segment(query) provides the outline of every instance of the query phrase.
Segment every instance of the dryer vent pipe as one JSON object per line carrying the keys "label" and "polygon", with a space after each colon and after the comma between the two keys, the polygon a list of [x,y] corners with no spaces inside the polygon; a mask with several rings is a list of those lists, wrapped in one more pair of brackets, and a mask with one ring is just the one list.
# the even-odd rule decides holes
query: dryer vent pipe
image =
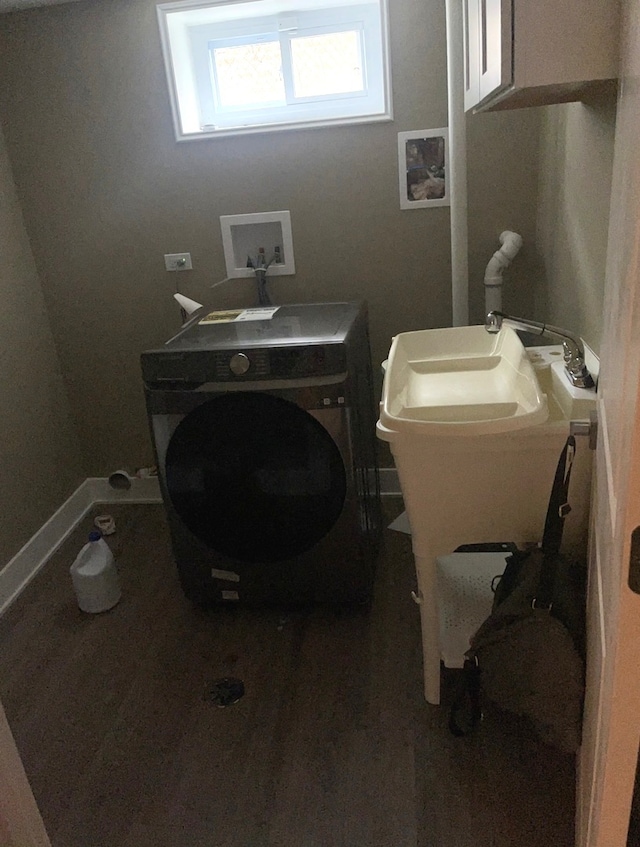
{"label": "dryer vent pipe", "polygon": [[494,253],[487,266],[484,279],[485,293],[485,313],[502,309],[502,294],[503,272],[510,264],[521,248],[524,239],[518,234],[511,231],[504,231],[498,236],[502,247]]}

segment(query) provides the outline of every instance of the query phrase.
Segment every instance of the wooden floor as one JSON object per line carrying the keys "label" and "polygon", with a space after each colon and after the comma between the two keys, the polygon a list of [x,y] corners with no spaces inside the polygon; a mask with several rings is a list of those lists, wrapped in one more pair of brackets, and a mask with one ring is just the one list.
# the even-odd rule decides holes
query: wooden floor
{"label": "wooden floor", "polygon": [[[291,613],[234,609],[206,613],[194,608],[181,596],[161,506],[110,507],[118,532],[109,538],[120,569],[124,599],[110,612],[92,617],[78,611],[67,570],[92,523],[89,516],[0,621],[0,695],[54,847],[543,847],[570,847],[573,843],[574,759],[541,745],[519,721],[490,712],[473,738],[455,739],[447,732],[446,709],[427,706],[422,697],[419,616],[409,594],[415,580],[408,536],[386,530],[371,610],[316,609]],[[221,709],[205,697],[210,682],[226,675],[243,679],[247,694],[233,706]],[[393,499],[384,504],[390,521],[401,507]],[[445,672],[445,700],[456,672]]]}

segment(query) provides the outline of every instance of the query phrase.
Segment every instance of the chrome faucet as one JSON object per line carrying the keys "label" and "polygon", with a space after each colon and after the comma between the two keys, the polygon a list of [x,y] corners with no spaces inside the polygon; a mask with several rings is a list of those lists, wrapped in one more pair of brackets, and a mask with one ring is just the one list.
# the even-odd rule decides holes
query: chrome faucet
{"label": "chrome faucet", "polygon": [[517,329],[556,339],[562,342],[564,350],[565,369],[571,384],[577,387],[589,389],[595,387],[595,383],[586,366],[584,347],[581,339],[576,335],[566,330],[543,323],[510,316],[499,311],[495,310],[488,313],[485,320],[485,329],[491,333],[498,333],[503,323]]}

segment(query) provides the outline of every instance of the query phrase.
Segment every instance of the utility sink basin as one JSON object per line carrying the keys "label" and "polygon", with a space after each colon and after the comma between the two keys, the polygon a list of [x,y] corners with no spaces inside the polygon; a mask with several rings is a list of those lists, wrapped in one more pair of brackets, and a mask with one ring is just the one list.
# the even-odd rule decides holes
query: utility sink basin
{"label": "utility sink basin", "polygon": [[490,334],[481,326],[469,326],[400,333],[394,339],[390,350],[384,384],[379,423],[390,430],[411,432],[423,435],[475,435],[503,433],[543,423],[548,419],[547,396],[541,391],[533,366],[515,330],[504,324],[498,333]]}

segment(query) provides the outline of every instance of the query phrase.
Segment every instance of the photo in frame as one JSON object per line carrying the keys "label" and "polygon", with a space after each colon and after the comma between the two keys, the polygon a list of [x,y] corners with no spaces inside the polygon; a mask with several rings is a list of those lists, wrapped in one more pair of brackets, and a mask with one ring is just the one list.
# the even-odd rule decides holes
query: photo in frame
{"label": "photo in frame", "polygon": [[448,179],[448,128],[441,128],[428,130],[410,131],[398,133],[398,157],[400,204],[400,209],[410,209],[450,205]]}

